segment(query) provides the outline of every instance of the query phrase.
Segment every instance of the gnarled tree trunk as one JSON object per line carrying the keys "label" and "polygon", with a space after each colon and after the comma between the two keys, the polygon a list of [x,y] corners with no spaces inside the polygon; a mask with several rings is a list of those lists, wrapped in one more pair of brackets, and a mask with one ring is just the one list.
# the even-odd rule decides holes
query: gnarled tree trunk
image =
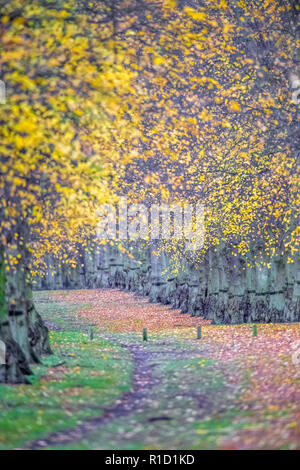
{"label": "gnarled tree trunk", "polygon": [[[26,242],[28,238],[28,229],[24,221],[20,221],[16,228],[17,238],[13,243],[1,247],[0,256],[0,268],[1,272],[0,291],[0,340],[6,345],[6,363],[1,365],[0,382],[23,383],[27,382],[26,376],[31,374],[30,364],[40,362],[41,355],[51,353],[48,334],[48,330],[44,324],[40,316],[35,309],[32,299],[32,287],[30,281],[30,274],[28,269],[30,253],[27,248]],[[10,266],[10,269],[5,269],[4,260],[4,254],[12,260],[14,260],[14,266]]]}

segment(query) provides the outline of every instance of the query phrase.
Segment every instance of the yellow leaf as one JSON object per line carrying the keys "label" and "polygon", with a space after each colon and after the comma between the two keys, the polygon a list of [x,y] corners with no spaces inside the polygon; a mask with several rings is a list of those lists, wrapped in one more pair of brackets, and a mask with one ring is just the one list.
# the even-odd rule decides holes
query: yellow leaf
{"label": "yellow leaf", "polygon": [[229,104],[230,109],[233,111],[240,111],[241,107],[240,109],[240,104],[238,102],[234,101],[230,101]]}

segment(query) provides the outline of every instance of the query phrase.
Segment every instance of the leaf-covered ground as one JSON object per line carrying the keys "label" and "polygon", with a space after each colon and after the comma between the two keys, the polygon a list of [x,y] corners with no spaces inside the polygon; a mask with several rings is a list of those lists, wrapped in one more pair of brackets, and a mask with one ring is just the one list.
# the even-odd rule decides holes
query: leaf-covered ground
{"label": "leaf-covered ground", "polygon": [[[162,411],[168,409],[167,419],[159,421],[147,421],[147,413],[142,411],[106,426],[111,435],[105,445],[105,430],[101,429],[98,436],[87,442],[86,447],[110,446],[114,448],[184,448],[291,449],[300,448],[300,324],[259,324],[257,337],[253,336],[253,325],[212,325],[200,318],[193,318],[159,304],[149,304],[146,299],[115,290],[90,290],[86,291],[70,291],[64,298],[74,302],[87,302],[89,307],[77,310],[77,315],[86,319],[128,342],[140,342],[143,326],[148,328],[149,342],[144,348],[152,353],[150,360],[154,376],[159,377],[159,383],[152,388],[149,411],[153,418],[166,414]],[[198,325],[202,325],[202,340],[196,340],[196,329]],[[57,299],[61,298],[61,293],[53,294]],[[176,350],[176,358],[172,357],[172,350]],[[137,333],[129,338],[131,330]],[[177,419],[171,416],[178,413]]]}
{"label": "leaf-covered ground", "polygon": [[[258,325],[258,336],[253,338],[252,325],[214,326],[199,318],[192,318],[165,306],[149,303],[146,299],[115,290],[74,291],[40,292],[35,294],[38,308],[52,330],[51,337],[56,356],[45,358],[43,366],[36,367],[36,375],[32,386],[1,386],[0,442],[3,448],[15,447],[74,449],[300,449],[300,387],[299,358],[300,324]],[[202,325],[202,339],[196,340],[196,328]],[[148,342],[142,342],[142,330],[148,328]]]}

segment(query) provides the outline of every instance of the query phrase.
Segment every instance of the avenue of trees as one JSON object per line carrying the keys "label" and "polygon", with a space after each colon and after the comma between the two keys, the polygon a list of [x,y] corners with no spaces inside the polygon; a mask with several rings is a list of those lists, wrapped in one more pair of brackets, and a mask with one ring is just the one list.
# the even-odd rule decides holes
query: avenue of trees
{"label": "avenue of trees", "polygon": [[[293,89],[299,81],[299,4],[292,0],[177,0],[114,0],[0,1],[1,77],[6,86],[6,103],[0,106],[1,134],[0,183],[0,340],[6,344],[6,365],[0,366],[0,381],[24,382],[31,363],[40,361],[41,354],[51,352],[46,328],[32,302],[32,282],[39,288],[117,287],[130,289],[195,315],[202,315],[218,323],[232,323],[268,321],[300,321],[299,192],[299,105]],[[205,210],[205,240],[202,249],[191,252],[171,237],[163,243],[144,241],[105,244],[95,239],[99,204],[116,202],[119,196],[126,196],[131,203],[203,203]]]}

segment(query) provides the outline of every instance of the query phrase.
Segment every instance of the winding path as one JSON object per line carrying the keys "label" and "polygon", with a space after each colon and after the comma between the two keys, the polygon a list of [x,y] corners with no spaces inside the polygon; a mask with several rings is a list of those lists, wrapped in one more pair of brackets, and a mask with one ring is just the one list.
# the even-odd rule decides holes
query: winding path
{"label": "winding path", "polygon": [[[144,298],[136,298],[130,293],[113,290],[91,290],[83,291],[58,292],[49,294],[49,301],[66,303],[71,309],[61,309],[57,323],[47,322],[51,330],[73,329],[88,332],[93,326],[95,334],[107,340],[116,342],[130,353],[133,363],[132,388],[110,407],[95,409],[95,416],[81,421],[77,426],[53,433],[28,445],[28,449],[60,448],[121,450],[146,449],[253,449],[298,448],[297,427],[298,397],[296,387],[297,371],[289,361],[290,347],[290,338],[296,338],[300,330],[291,325],[259,326],[259,336],[254,338],[248,325],[221,327],[204,327],[204,336],[200,341],[195,339],[195,327],[201,320],[172,311],[168,307],[149,303]],[[147,325],[150,333],[148,342],[141,342],[141,329]],[[182,330],[178,327],[192,327]]]}
{"label": "winding path", "polygon": [[114,405],[104,410],[101,416],[88,419],[77,426],[73,428],[50,434],[46,439],[33,441],[28,447],[31,451],[51,447],[59,445],[64,446],[71,443],[80,441],[90,433],[111,421],[135,412],[136,408],[147,406],[151,395],[151,388],[158,383],[158,379],[155,379],[152,374],[152,368],[149,360],[151,356],[142,346],[130,345],[122,345],[128,349],[132,355],[135,366],[133,376],[133,387],[131,391],[124,394],[122,398]]}
{"label": "winding path", "polygon": [[[106,442],[114,438],[113,433],[107,428],[111,425],[120,423],[120,432],[116,439],[116,448],[121,447],[132,440],[135,431],[127,435],[122,430],[122,423],[138,429],[140,420],[144,423],[144,431],[140,433],[146,442],[152,442],[155,449],[159,444],[160,434],[176,434],[178,420],[189,420],[196,421],[201,419],[212,411],[213,406],[212,399],[207,392],[201,389],[200,384],[188,384],[191,377],[187,373],[185,388],[181,383],[182,378],[180,368],[169,375],[165,373],[163,368],[168,364],[176,365],[177,361],[185,361],[185,365],[192,361],[199,360],[199,350],[190,342],[188,347],[175,341],[171,337],[139,344],[131,335],[119,336],[115,333],[97,332],[96,335],[108,340],[118,341],[121,346],[130,352],[134,366],[132,378],[132,389],[126,393],[113,405],[99,412],[95,411],[96,416],[83,421],[75,427],[52,433],[45,438],[32,441],[26,448],[32,450],[68,447],[86,440],[91,440],[93,448],[105,448],[105,441],[101,445],[102,437],[96,438],[102,432],[107,435]],[[69,314],[62,314],[68,316],[68,322],[64,322],[64,326],[52,321],[45,321],[50,329],[63,331],[74,328],[87,331],[94,325],[76,316],[69,316]],[[224,398],[228,391],[222,386],[222,391],[215,400],[224,403]],[[177,396],[181,397],[181,403],[177,403]],[[189,417],[189,408],[192,413]],[[183,415],[187,412],[187,416]]]}

